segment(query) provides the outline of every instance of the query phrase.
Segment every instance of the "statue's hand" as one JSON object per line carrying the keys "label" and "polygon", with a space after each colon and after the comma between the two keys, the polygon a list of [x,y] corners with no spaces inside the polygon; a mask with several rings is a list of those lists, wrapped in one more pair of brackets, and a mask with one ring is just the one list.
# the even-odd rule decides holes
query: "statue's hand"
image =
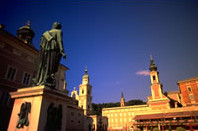
{"label": "statue's hand", "polygon": [[67,55],[66,57],[65,53],[61,53],[64,59],[66,59]]}

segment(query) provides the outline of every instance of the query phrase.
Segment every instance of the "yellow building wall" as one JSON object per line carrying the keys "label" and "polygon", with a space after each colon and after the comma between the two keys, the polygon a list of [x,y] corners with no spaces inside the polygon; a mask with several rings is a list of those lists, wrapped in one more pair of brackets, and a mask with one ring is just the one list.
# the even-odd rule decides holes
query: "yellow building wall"
{"label": "yellow building wall", "polygon": [[107,108],[103,108],[102,112],[102,116],[105,117],[107,117],[108,124],[108,128],[109,130],[112,129],[128,129],[130,126],[132,122],[132,121],[136,114],[141,113],[139,112],[150,110],[150,108],[146,105],[140,105],[138,106],[127,106],[123,107]]}

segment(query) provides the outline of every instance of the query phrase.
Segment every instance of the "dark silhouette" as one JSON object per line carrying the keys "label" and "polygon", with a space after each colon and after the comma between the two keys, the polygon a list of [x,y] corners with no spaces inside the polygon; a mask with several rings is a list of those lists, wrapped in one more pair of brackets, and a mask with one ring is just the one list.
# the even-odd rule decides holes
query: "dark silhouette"
{"label": "dark silhouette", "polygon": [[40,44],[39,59],[38,59],[36,76],[33,80],[33,81],[36,86],[41,85],[45,85],[54,88],[56,83],[55,82],[55,74],[58,70],[59,63],[61,59],[61,57],[66,58],[66,54],[65,56],[63,45],[62,38],[61,24],[57,22],[56,21],[53,25],[52,29],[43,33],[42,37],[41,38]]}
{"label": "dark silhouette", "polygon": [[47,121],[45,127],[45,131],[50,131],[61,130],[62,122],[62,105],[59,105],[58,108],[54,106],[54,103],[51,103],[48,108],[47,111]]}

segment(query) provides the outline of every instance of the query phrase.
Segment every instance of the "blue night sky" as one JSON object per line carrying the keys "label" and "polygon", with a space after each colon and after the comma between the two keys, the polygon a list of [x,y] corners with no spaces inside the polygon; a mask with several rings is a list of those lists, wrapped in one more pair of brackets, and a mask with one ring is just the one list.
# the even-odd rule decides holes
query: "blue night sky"
{"label": "blue night sky", "polygon": [[31,20],[31,27],[35,33],[33,44],[39,50],[39,43],[42,33],[51,28],[53,22],[57,21],[62,23],[63,39],[64,47],[68,60],[61,60],[61,63],[70,68],[66,75],[66,79],[68,83],[67,89],[71,92],[74,86],[78,88],[79,84],[81,83],[85,68],[87,66],[90,79],[90,83],[93,87],[93,103],[116,102],[120,101],[121,91],[124,93],[125,100],[138,99],[147,100],[147,96],[151,95],[150,86],[150,77],[147,72],[150,64],[150,55],[151,53],[158,68],[160,80],[163,86],[164,91],[169,91],[178,90],[177,81],[193,77],[198,76],[198,2],[194,1],[142,1],[120,0],[104,2],[91,0],[86,2],[80,1],[72,1],[60,2],[50,1],[46,2],[33,0],[29,1],[10,1],[1,1],[0,8],[0,22],[6,25],[6,30],[16,36],[16,30],[20,27],[26,24],[27,20]]}

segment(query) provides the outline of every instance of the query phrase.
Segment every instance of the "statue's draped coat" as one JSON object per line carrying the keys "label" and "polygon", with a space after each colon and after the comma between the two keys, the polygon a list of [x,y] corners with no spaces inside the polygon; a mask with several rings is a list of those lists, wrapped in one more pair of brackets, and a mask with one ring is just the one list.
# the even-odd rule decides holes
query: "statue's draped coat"
{"label": "statue's draped coat", "polygon": [[62,36],[62,31],[59,29],[51,29],[53,30],[47,31],[42,35],[40,43],[40,48],[38,64],[37,70],[37,74],[34,80],[34,83],[36,83],[36,85],[45,85],[54,87],[55,85],[55,74],[58,70],[59,63],[62,55],[62,53],[64,53],[63,47]]}

